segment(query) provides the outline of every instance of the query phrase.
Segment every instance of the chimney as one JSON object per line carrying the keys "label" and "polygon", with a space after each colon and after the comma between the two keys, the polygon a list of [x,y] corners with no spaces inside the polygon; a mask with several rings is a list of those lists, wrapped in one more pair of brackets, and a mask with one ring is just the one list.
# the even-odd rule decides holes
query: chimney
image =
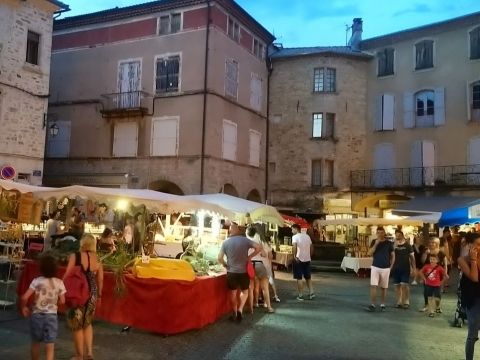
{"label": "chimney", "polygon": [[362,19],[360,18],[355,18],[354,17],[353,22],[351,29],[352,29],[352,34],[350,39],[348,43],[352,51],[360,51],[360,43],[362,39],[363,23]]}

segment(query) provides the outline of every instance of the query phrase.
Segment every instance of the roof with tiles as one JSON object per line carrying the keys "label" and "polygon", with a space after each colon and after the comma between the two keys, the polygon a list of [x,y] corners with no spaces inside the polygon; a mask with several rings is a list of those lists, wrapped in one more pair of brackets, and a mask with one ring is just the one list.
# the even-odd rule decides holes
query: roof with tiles
{"label": "roof with tiles", "polygon": [[272,51],[270,48],[270,56],[272,59],[276,59],[296,57],[314,55],[319,55],[340,56],[356,58],[363,59],[369,59],[373,56],[362,52],[356,51],[352,51],[349,46],[320,46],[318,47],[312,47],[290,48],[277,48]]}

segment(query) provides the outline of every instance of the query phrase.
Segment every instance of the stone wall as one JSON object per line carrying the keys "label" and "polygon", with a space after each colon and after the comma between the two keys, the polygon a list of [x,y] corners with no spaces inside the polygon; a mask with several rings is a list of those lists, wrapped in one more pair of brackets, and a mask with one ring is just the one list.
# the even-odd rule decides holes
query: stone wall
{"label": "stone wall", "polygon": [[[318,55],[274,60],[270,88],[270,112],[269,199],[273,205],[300,210],[310,209],[321,212],[324,198],[349,197],[350,177],[350,170],[363,168],[366,130],[367,61],[348,58]],[[323,188],[312,187],[311,161],[315,159],[334,160],[334,178],[333,187]],[[324,139],[312,138],[312,114],[317,112],[336,113],[334,139]],[[313,74],[316,67],[336,68],[336,93],[313,93]]]}
{"label": "stone wall", "polygon": [[[45,131],[43,124],[44,114],[47,110],[47,100],[49,89],[49,84],[52,26],[52,14],[55,8],[49,3],[45,2],[19,1],[8,0],[0,3],[0,125],[2,129],[0,133],[0,151],[1,157],[0,166],[7,162],[17,168],[17,172],[24,172],[32,174],[34,170],[42,170],[43,166]],[[26,63],[27,34],[29,30],[40,34],[39,55],[39,65]],[[39,183],[41,179],[37,179],[31,183]]]}

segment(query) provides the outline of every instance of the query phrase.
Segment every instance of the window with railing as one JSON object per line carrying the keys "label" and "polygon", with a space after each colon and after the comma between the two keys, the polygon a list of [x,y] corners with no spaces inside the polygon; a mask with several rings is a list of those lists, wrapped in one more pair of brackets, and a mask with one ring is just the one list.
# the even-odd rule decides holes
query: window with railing
{"label": "window with railing", "polygon": [[179,88],[180,60],[180,56],[176,55],[178,56],[173,56],[157,58],[156,63],[156,93],[178,92]]}

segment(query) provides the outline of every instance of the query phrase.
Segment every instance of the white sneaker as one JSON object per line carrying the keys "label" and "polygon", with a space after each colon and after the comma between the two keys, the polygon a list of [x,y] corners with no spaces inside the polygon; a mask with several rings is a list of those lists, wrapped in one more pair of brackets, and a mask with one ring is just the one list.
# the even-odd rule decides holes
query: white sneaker
{"label": "white sneaker", "polygon": [[411,283],[411,285],[417,285],[419,284],[415,281],[417,280],[413,280]]}
{"label": "white sneaker", "polygon": [[276,302],[279,303],[280,301],[279,297],[277,296],[276,296],[272,299]]}

